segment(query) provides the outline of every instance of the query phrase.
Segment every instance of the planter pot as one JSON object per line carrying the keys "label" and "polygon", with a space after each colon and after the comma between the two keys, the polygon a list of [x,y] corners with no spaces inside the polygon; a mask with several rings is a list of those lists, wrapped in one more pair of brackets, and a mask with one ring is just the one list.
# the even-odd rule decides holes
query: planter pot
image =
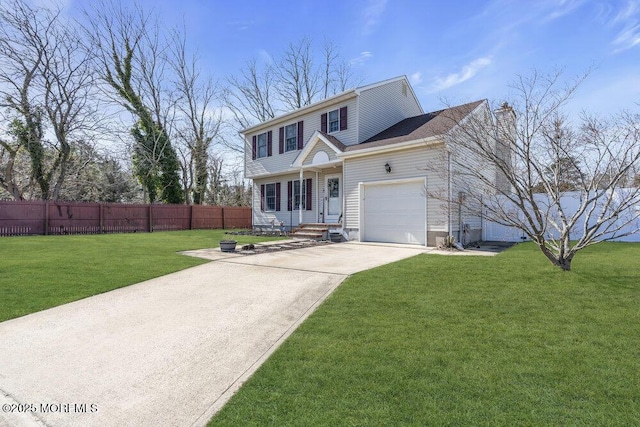
{"label": "planter pot", "polygon": [[225,252],[234,252],[236,247],[237,241],[233,240],[223,240],[219,242],[220,251]]}

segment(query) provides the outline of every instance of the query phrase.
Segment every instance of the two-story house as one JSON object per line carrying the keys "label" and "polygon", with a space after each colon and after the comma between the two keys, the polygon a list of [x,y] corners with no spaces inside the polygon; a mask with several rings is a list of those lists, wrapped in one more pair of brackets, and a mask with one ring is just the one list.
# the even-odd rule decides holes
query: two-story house
{"label": "two-story house", "polygon": [[456,189],[452,188],[451,165],[447,163],[446,134],[455,126],[453,121],[444,118],[454,116],[462,120],[467,115],[488,110],[487,101],[479,101],[440,111],[425,114],[407,78],[403,76],[350,90],[241,131],[245,139],[245,177],[253,180],[252,220],[254,228],[279,228],[294,229],[305,224],[329,225],[350,240],[405,243],[435,246],[437,237],[456,235],[462,224],[470,239],[480,240],[481,222],[478,215],[455,215],[445,198],[433,198],[430,194],[456,195]]}

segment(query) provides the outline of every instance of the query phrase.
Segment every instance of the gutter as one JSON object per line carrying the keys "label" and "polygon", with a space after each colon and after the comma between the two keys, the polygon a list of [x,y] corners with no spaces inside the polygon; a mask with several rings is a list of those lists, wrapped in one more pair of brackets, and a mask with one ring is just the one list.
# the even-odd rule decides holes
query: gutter
{"label": "gutter", "polygon": [[359,95],[356,89],[351,90],[325,99],[317,103],[302,107],[291,112],[273,118],[267,121],[251,127],[243,129],[239,133],[244,135],[249,133],[253,133],[258,130],[271,127],[278,123],[290,121],[295,117],[316,110],[322,109],[339,101],[350,99]]}
{"label": "gutter", "polygon": [[373,147],[350,151],[335,154],[339,158],[350,158],[364,156],[372,154],[380,154],[403,149],[407,149],[439,144],[444,144],[443,136],[435,136],[431,137],[394,144]]}

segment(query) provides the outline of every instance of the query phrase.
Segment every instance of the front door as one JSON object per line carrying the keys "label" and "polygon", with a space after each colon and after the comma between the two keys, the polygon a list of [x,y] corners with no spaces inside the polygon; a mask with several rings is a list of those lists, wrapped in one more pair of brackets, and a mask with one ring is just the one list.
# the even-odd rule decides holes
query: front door
{"label": "front door", "polygon": [[341,175],[332,175],[326,177],[325,197],[326,203],[326,211],[325,222],[330,223],[337,223],[340,219],[342,212],[342,198],[341,179]]}

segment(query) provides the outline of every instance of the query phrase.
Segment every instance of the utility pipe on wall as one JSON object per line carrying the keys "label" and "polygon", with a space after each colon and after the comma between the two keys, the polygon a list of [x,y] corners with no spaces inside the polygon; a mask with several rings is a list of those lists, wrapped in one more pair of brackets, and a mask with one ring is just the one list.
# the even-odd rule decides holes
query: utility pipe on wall
{"label": "utility pipe on wall", "polygon": [[451,154],[448,150],[447,155],[447,171],[448,193],[447,208],[448,234],[450,240],[452,236],[451,210],[452,190],[451,164]]}

